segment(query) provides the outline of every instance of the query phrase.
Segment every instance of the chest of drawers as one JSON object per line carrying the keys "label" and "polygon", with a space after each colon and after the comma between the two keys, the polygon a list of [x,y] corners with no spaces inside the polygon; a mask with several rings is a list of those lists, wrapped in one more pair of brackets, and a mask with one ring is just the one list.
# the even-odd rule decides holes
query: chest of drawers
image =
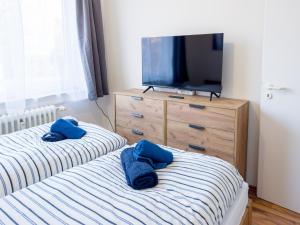
{"label": "chest of drawers", "polygon": [[141,89],[133,89],[115,93],[115,124],[117,133],[127,138],[129,145],[143,139],[147,139],[153,142],[166,145],[184,150],[206,154],[221,158],[235,165],[243,177],[245,177],[247,140],[248,120],[248,101],[223,98],[211,100],[210,102],[208,97],[194,96],[183,96],[185,99],[178,99],[170,98],[171,93],[154,92],[150,92],[143,94]]}

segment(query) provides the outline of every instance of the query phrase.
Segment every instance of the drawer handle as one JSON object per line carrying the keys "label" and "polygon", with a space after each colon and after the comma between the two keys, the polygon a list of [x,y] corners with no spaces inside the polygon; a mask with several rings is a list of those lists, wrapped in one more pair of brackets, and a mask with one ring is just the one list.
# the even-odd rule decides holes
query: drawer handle
{"label": "drawer handle", "polygon": [[189,127],[194,129],[201,130],[205,130],[205,127],[193,124],[189,124]]}
{"label": "drawer handle", "polygon": [[189,107],[192,108],[201,109],[205,109],[205,106],[201,105],[191,104],[189,104]]}
{"label": "drawer handle", "polygon": [[139,101],[142,101],[143,99],[143,97],[137,96],[132,96],[131,95],[132,99]]}
{"label": "drawer handle", "polygon": [[143,132],[137,129],[132,129],[132,133],[140,136],[143,136],[145,134]]}
{"label": "drawer handle", "polygon": [[130,116],[132,116],[136,118],[143,118],[144,117],[143,114],[138,113],[134,112],[130,114],[132,115]]}
{"label": "drawer handle", "polygon": [[191,144],[189,144],[188,147],[195,150],[201,151],[205,151],[206,149],[204,147]]}

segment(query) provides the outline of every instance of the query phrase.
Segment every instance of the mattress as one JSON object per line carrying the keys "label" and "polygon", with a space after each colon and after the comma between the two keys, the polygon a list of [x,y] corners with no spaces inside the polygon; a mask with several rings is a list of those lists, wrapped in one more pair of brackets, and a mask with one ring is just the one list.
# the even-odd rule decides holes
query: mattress
{"label": "mattress", "polygon": [[41,136],[50,130],[51,124],[46,124],[6,135],[0,135],[0,198],[49,177],[71,168],[75,166],[83,164],[107,153],[118,149],[122,147],[126,144],[126,140],[120,136],[96,125],[82,122],[79,122],[79,126],[88,132],[83,138],[76,140],[67,140],[56,142],[45,142],[41,140]]}
{"label": "mattress", "polygon": [[153,188],[142,190],[134,190],[126,184],[126,180],[120,164],[120,154],[122,150],[118,150],[96,159],[84,165],[78,166],[44,180],[5,197],[0,200],[0,224],[206,224],[210,225],[220,224],[235,200],[243,185],[243,179],[232,165],[220,159],[205,155],[166,148],[174,153],[174,162],[166,168],[157,171],[159,181],[158,185]]}
{"label": "mattress", "polygon": [[248,203],[248,188],[249,190],[248,184],[244,182],[242,187],[237,196],[235,202],[234,200],[233,204],[228,211],[223,219],[221,224],[224,225],[240,225],[241,220],[243,216]]}

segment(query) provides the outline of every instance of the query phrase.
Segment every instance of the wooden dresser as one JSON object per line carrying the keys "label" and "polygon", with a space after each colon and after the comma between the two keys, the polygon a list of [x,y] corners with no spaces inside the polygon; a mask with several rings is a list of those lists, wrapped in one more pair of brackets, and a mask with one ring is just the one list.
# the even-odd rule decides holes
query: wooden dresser
{"label": "wooden dresser", "polygon": [[[245,178],[248,120],[248,101],[223,98],[218,99],[216,98],[209,102],[209,97],[180,95],[172,93],[156,92],[150,91],[144,94],[141,89],[133,89],[114,93],[115,97],[115,126],[117,133],[127,138],[129,145],[141,139],[147,139],[158,144],[162,144],[181,149],[215,156],[223,159],[231,163],[236,166],[243,177]],[[184,99],[169,98],[170,95],[183,96]]]}

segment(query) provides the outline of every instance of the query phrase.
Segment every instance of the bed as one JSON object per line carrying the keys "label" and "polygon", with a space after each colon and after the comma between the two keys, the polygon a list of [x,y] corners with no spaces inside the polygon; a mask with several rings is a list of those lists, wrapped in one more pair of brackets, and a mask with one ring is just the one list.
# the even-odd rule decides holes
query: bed
{"label": "bed", "polygon": [[116,134],[96,125],[83,122],[79,122],[79,126],[88,132],[83,138],[76,140],[67,140],[56,142],[45,142],[40,139],[42,135],[49,131],[51,124],[46,124],[9,134],[0,136],[0,198],[37,182],[66,170],[75,166],[83,164],[107,153],[118,149],[122,147],[126,144],[126,139]]}
{"label": "bed", "polygon": [[78,166],[37,183],[5,197],[0,200],[0,224],[210,224],[235,225],[248,224],[246,220],[247,214],[247,185],[234,167],[230,164],[220,159],[210,156],[182,151],[165,147],[174,153],[174,162],[166,168],[157,171],[160,184],[153,188],[137,191],[126,185],[124,174],[120,164],[120,157],[121,149],[98,158],[84,165]]}

